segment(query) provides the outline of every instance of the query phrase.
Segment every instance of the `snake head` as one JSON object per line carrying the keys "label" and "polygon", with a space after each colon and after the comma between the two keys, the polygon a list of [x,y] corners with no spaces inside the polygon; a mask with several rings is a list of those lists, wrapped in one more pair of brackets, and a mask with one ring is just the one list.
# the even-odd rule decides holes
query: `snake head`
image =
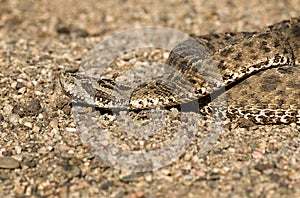
{"label": "snake head", "polygon": [[[91,85],[89,86],[90,81],[89,79],[83,77],[83,76],[75,74],[76,73],[61,73],[59,80],[61,86],[65,94],[72,98],[73,101],[81,103],[86,103],[89,105],[93,105],[94,98],[93,95],[95,94],[87,93],[92,90],[87,90],[83,87],[88,87],[93,86]],[[84,86],[84,85],[88,85],[88,86]]]}
{"label": "snake head", "polygon": [[120,91],[124,91],[127,87],[116,85],[113,80],[109,79],[104,79],[100,78],[100,79],[88,77],[80,74],[70,73],[61,73],[59,80],[62,88],[67,95],[71,97],[74,102],[78,103],[82,103],[100,108],[107,109],[116,109],[124,108],[124,109],[128,108],[129,99],[127,100],[122,97]]}

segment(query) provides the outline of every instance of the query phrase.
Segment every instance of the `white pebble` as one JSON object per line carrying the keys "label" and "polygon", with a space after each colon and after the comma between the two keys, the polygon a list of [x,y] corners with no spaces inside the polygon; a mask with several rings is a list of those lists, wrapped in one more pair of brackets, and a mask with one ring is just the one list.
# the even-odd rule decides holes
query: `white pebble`
{"label": "white pebble", "polygon": [[31,122],[24,122],[24,126],[29,127],[27,128],[32,128],[33,126]]}
{"label": "white pebble", "polygon": [[72,132],[70,133],[76,132],[76,128],[67,127],[66,130],[68,132]]}
{"label": "white pebble", "polygon": [[18,145],[16,146],[15,147],[16,154],[20,154],[22,150],[22,148]]}

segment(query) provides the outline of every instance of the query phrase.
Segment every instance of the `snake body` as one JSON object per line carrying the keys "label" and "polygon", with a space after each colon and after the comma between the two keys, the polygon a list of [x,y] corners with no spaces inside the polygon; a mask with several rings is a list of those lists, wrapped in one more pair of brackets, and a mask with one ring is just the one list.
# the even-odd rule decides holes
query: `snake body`
{"label": "snake body", "polygon": [[225,87],[228,100],[227,112],[229,117],[244,117],[256,123],[265,124],[294,123],[300,124],[300,82],[299,78],[300,70],[300,17],[283,21],[254,32],[234,32],[216,33],[199,36],[194,36],[176,46],[171,52],[166,63],[180,73],[186,80],[179,79],[175,72],[162,78],[133,87],[129,85],[120,85],[115,80],[101,77],[97,79],[69,73],[63,73],[60,77],[61,84],[65,92],[73,97],[75,101],[89,104],[100,108],[111,109],[147,109],[156,106],[172,106],[204,98]]}

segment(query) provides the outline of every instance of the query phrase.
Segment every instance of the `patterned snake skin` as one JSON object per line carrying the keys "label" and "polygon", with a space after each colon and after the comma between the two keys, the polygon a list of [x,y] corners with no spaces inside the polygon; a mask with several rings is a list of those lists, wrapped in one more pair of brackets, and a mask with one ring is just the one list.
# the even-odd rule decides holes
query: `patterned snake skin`
{"label": "patterned snake skin", "polygon": [[172,106],[204,98],[225,87],[228,102],[227,109],[227,115],[232,118],[241,117],[248,119],[256,123],[263,124],[300,123],[300,82],[299,78],[300,70],[300,17],[283,21],[254,32],[235,32],[211,34],[200,36],[194,36],[176,46],[170,53],[167,63],[179,73],[185,80],[179,79],[177,73],[171,74],[157,80],[143,84],[136,88],[129,85],[118,84],[115,79],[102,78],[96,79],[70,73],[61,73],[60,80],[63,90],[77,102],[86,103],[103,109],[146,109],[158,106]]}

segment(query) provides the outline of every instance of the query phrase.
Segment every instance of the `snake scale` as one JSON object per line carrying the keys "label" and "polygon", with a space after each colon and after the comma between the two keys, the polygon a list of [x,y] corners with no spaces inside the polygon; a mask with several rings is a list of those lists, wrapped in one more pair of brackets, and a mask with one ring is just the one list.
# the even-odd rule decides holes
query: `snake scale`
{"label": "snake scale", "polygon": [[[174,75],[169,75],[162,79],[149,82],[133,88],[129,85],[119,85],[115,79],[102,77],[98,78],[88,78],[81,75],[70,73],[61,73],[60,80],[63,90],[77,102],[84,103],[106,109],[146,109],[158,106],[172,106],[204,98],[225,87],[228,102],[227,109],[228,118],[242,117],[259,124],[281,124],[293,123],[300,124],[300,82],[299,78],[300,70],[300,17],[276,23],[260,30],[251,32],[235,32],[215,33],[199,36],[194,36],[179,44],[171,51],[166,64],[169,65],[181,74],[189,83],[179,79]],[[223,81],[216,80],[216,71]],[[130,96],[124,99],[122,95]]]}

